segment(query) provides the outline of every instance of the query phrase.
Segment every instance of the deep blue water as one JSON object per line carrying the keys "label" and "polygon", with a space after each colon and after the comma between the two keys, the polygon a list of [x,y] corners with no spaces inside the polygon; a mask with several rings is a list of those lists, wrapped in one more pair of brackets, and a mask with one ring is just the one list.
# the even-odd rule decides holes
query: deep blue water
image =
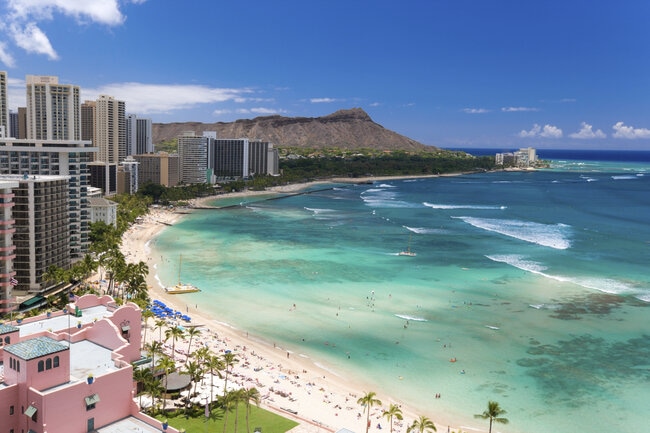
{"label": "deep blue water", "polygon": [[[642,150],[592,150],[570,149],[537,149],[538,158],[546,160],[568,160],[591,161],[604,161],[650,162],[650,151]],[[517,150],[509,148],[504,149],[494,148],[460,148],[452,150],[461,150],[476,156],[493,155],[497,153],[510,152]]]}

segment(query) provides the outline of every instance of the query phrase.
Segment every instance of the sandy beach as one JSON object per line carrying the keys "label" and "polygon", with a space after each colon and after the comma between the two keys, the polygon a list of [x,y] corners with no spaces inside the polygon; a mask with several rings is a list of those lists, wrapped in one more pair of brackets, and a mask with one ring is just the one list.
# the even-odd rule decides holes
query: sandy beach
{"label": "sandy beach", "polygon": [[[204,344],[216,353],[223,353],[230,349],[240,361],[234,368],[231,380],[243,387],[256,387],[263,398],[261,406],[295,420],[301,423],[292,432],[309,432],[336,431],[344,427],[358,433],[366,431],[366,414],[363,407],[356,403],[367,391],[374,391],[383,404],[371,408],[370,421],[370,432],[390,429],[389,420],[381,415],[391,404],[401,405],[404,421],[394,420],[393,431],[403,433],[418,415],[426,415],[434,421],[439,432],[458,430],[454,427],[436,422],[445,415],[416,413],[369,384],[357,382],[352,378],[346,377],[289,348],[280,347],[255,335],[249,335],[245,329],[237,329],[228,324],[220,322],[218,317],[213,317],[203,314],[201,305],[186,305],[180,296],[167,294],[156,276],[156,269],[159,263],[152,255],[148,243],[167,227],[177,222],[187,213],[157,208],[152,208],[142,221],[132,226],[123,237],[122,250],[129,262],[146,262],[149,267],[148,281],[151,299],[158,299],[174,309],[191,316],[193,325],[202,331],[200,338],[192,340],[192,351]],[[339,183],[357,183],[381,180],[383,178],[353,179],[340,178],[329,181],[319,181],[273,188],[266,191],[272,193],[295,193],[318,184]],[[177,341],[175,358],[182,369],[189,341]],[[259,196],[260,192],[229,193],[227,197]],[[197,206],[216,197],[209,197],[192,203]],[[158,336],[148,332],[148,341]],[[169,341],[166,349],[171,353]],[[153,324],[152,318],[149,323],[150,329]]]}

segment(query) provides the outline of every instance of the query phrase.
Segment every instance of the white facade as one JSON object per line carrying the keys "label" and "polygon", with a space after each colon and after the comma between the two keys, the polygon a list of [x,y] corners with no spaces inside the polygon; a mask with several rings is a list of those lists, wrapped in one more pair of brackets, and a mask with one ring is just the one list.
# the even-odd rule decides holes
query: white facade
{"label": "white facade", "polygon": [[180,162],[179,178],[181,182],[187,184],[202,183],[206,183],[207,167],[207,156],[208,142],[213,139],[203,136],[201,137],[195,136],[194,131],[188,131],[178,138],[178,150]]}
{"label": "white facade", "polygon": [[127,155],[137,155],[151,153],[155,152],[152,139],[152,120],[148,118],[139,118],[134,114],[127,115],[126,123]]}
{"label": "white facade", "polygon": [[26,95],[27,109],[26,116],[27,138],[39,140],[81,140],[80,91],[79,86],[59,84],[57,76],[40,76],[26,75]]}
{"label": "white facade", "polygon": [[108,225],[117,226],[117,211],[118,203],[102,198],[95,198],[93,197],[89,199],[91,214],[91,222],[93,223],[101,221]]}
{"label": "white facade", "polygon": [[112,96],[102,95],[95,102],[95,106],[94,145],[99,148],[96,160],[108,163],[116,164],[123,160],[127,155],[125,107],[124,101],[115,100]]}

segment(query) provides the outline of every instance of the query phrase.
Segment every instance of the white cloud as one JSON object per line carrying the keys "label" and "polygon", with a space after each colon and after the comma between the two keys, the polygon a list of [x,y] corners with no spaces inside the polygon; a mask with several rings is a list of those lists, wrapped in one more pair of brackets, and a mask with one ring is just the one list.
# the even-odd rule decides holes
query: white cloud
{"label": "white cloud", "polygon": [[59,13],[66,16],[75,18],[79,22],[89,21],[104,24],[111,26],[118,25],[124,21],[124,17],[119,9],[119,1],[113,0],[9,0],[9,9],[15,19],[34,20],[48,20],[53,19],[54,13]]}
{"label": "white cloud", "polygon": [[549,125],[548,124],[543,127],[541,134],[540,133],[541,137],[550,138],[561,138],[563,134],[562,130],[559,128],[555,126]]}
{"label": "white cloud", "polygon": [[611,135],[615,138],[633,139],[646,138],[650,138],[650,129],[644,128],[635,128],[631,126],[627,126],[622,122],[617,122],[612,128],[616,131]]}
{"label": "white cloud", "polygon": [[524,130],[520,131],[519,136],[523,138],[541,137],[546,138],[561,138],[563,134],[562,130],[555,126],[547,124],[542,127],[538,124],[534,124],[532,128],[528,131]]}
{"label": "white cloud", "polygon": [[606,138],[606,134],[601,131],[603,130],[598,129],[594,132],[592,125],[585,123],[587,122],[582,122],[580,131],[570,134],[569,137],[576,139],[599,139]]}
{"label": "white cloud", "polygon": [[6,43],[2,42],[0,42],[0,63],[1,63],[11,68],[15,66],[15,61],[13,57],[8,50],[7,47]]}
{"label": "white cloud", "polygon": [[464,108],[462,111],[467,114],[482,114],[490,112],[490,110],[482,108]]}
{"label": "white cloud", "polygon": [[[5,10],[1,10],[0,29],[0,40],[12,41],[14,45],[30,53],[45,55],[52,60],[58,59],[58,55],[46,33],[41,29],[40,23],[57,19],[61,16],[74,19],[77,23],[86,25],[95,23],[110,26],[117,26],[124,23],[125,17],[120,10],[120,0],[6,0]],[[10,67],[15,67],[14,57],[10,55],[9,47],[3,41],[0,45],[0,62]],[[135,4],[141,4],[146,0],[129,0]]]}
{"label": "white cloud", "polygon": [[538,108],[530,107],[502,107],[501,110],[503,112],[533,112],[538,111]]}
{"label": "white cloud", "polygon": [[285,110],[268,108],[262,107],[257,107],[255,108],[242,108],[235,111],[238,114],[255,114],[268,115],[279,114],[285,112]]}
{"label": "white cloud", "polygon": [[334,98],[311,98],[310,101],[312,103],[330,103],[337,102],[338,100]]}
{"label": "white cloud", "polygon": [[13,39],[16,44],[17,45],[29,53],[44,54],[52,60],[58,59],[58,55],[52,46],[46,34],[34,23],[31,22],[22,27],[18,25],[13,25],[10,27]]}
{"label": "white cloud", "polygon": [[127,111],[140,114],[157,113],[165,113],[173,111],[192,108],[202,104],[242,101],[243,96],[253,91],[246,88],[237,89],[225,88],[215,88],[199,85],[178,85],[150,84],[130,82],[131,83],[115,83],[102,86],[96,89],[88,89],[82,88],[82,100],[93,100],[103,94],[112,96],[119,100],[125,101]]}

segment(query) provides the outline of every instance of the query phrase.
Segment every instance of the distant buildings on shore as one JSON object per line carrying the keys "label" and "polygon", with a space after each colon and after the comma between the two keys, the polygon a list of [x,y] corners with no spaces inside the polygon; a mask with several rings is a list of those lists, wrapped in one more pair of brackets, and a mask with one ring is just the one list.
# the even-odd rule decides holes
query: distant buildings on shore
{"label": "distant buildings on shore", "polygon": [[527,168],[537,166],[538,160],[535,148],[529,147],[527,148],[521,148],[517,151],[504,153],[496,153],[495,158],[495,162],[496,166],[507,167]]}
{"label": "distant buildings on shore", "polygon": [[60,83],[57,76],[27,75],[26,80],[26,107],[19,107],[17,112],[9,112],[7,72],[0,70],[0,208],[4,212],[0,224],[0,249],[5,252],[0,255],[0,317],[17,306],[16,295],[23,297],[37,296],[49,289],[42,276],[51,265],[68,269],[88,253],[91,222],[101,221],[115,225],[115,206],[101,198],[123,193],[132,194],[148,182],[169,187],[199,183],[209,184],[258,176],[279,174],[279,155],[272,143],[244,138],[224,138],[209,130],[198,136],[192,131],[183,133],[178,139],[178,153],[155,153],[152,141],[152,121],[126,112],[126,103],[108,95],[100,95],[97,100],[81,102],[81,89],[78,85]]}

